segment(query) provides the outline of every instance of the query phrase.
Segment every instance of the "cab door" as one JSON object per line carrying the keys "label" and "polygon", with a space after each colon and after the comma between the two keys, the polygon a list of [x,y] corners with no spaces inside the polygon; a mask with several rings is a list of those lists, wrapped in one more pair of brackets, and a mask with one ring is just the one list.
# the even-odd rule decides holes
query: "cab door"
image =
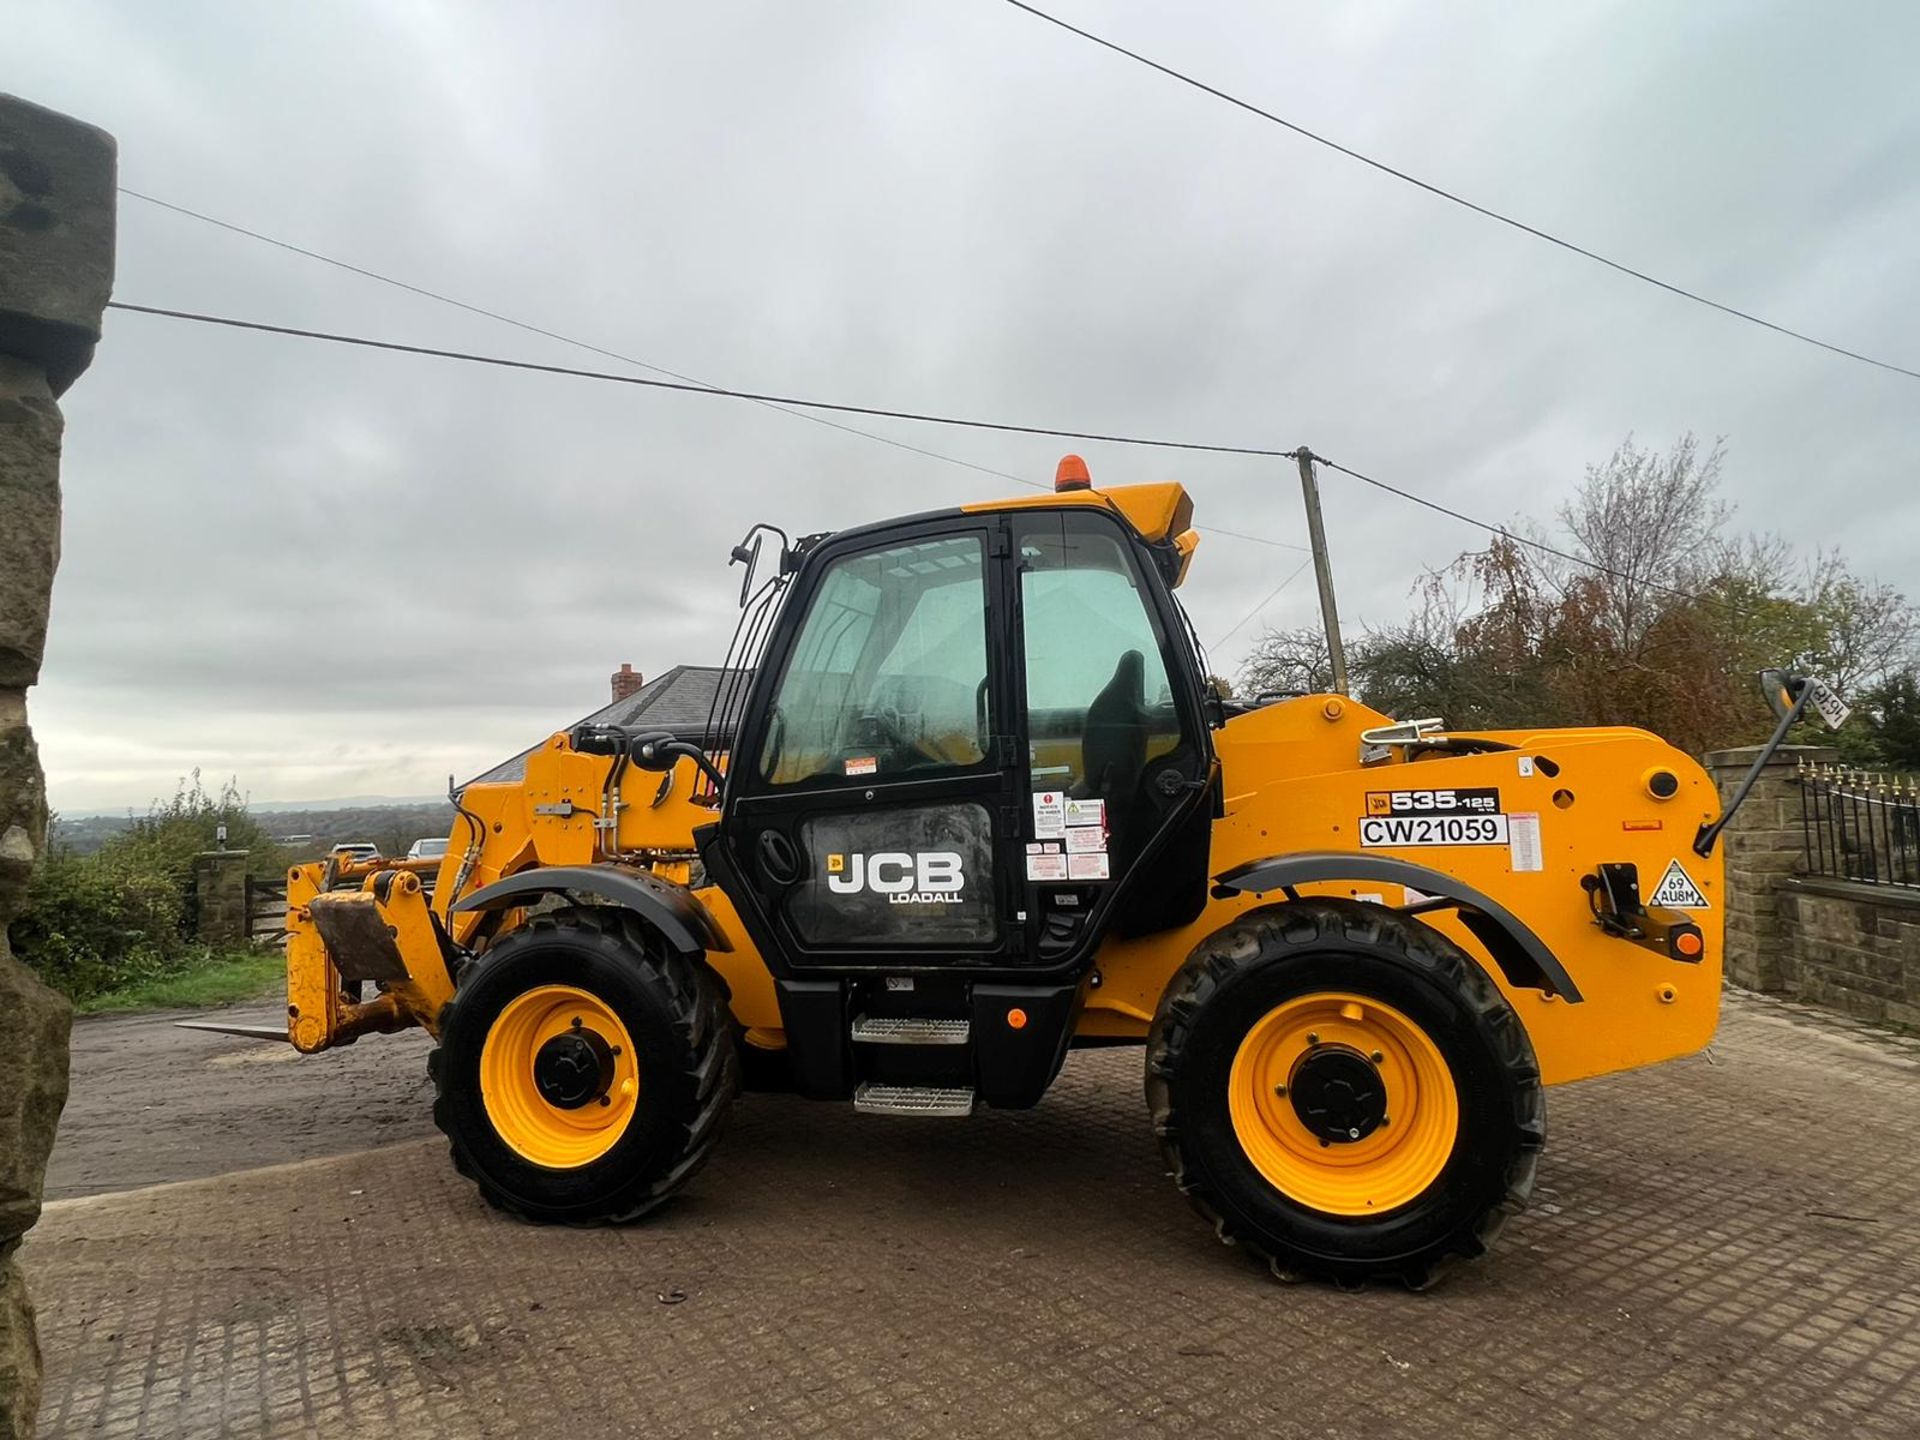
{"label": "cab door", "polygon": [[776,954],[796,970],[811,965],[899,970],[1003,963],[1025,947],[1009,862],[1023,758],[1009,738],[1008,646],[992,640],[1008,626],[1005,518],[960,516],[835,537],[808,558],[764,665],[773,683],[759,684],[729,768],[727,815],[720,832],[729,863]]}
{"label": "cab door", "polygon": [[1210,736],[1201,708],[1197,658],[1152,549],[1103,509],[1081,507],[1015,513],[1012,544],[1020,664],[1018,682],[1026,746],[1022,901],[1038,962],[1060,965],[1082,955],[1110,929],[1134,936],[1189,923],[1206,906],[1214,776]]}

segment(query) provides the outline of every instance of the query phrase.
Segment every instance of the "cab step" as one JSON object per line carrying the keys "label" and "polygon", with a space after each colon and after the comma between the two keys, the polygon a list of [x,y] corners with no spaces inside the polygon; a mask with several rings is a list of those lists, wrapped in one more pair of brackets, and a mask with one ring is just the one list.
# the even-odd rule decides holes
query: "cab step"
{"label": "cab step", "polygon": [[853,1098],[854,1110],[863,1113],[951,1117],[966,1117],[972,1113],[976,1097],[974,1089],[899,1085],[864,1082],[857,1087]]}
{"label": "cab step", "polygon": [[850,1038],[857,1043],[905,1045],[966,1045],[970,1037],[970,1022],[964,1018],[900,1016],[863,1016],[853,1019]]}

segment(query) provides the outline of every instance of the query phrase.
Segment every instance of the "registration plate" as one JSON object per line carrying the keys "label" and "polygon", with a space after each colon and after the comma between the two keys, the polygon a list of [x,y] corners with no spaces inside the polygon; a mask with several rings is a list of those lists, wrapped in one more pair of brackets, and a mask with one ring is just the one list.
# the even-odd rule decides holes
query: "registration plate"
{"label": "registration plate", "polygon": [[1424,815],[1368,816],[1359,820],[1362,847],[1381,848],[1428,846],[1505,845],[1509,842],[1508,819],[1506,814],[1437,816]]}

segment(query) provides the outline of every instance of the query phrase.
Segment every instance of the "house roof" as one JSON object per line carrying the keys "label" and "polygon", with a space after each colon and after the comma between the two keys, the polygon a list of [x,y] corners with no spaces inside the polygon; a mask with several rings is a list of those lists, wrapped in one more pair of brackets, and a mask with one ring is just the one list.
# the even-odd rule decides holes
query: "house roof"
{"label": "house roof", "polygon": [[[719,666],[676,666],[643,685],[639,690],[573,723],[615,725],[638,729],[667,731],[679,738],[699,743],[706,739],[706,727],[726,671]],[[526,758],[538,748],[537,744],[466,782],[472,784],[512,782],[524,779]],[[716,740],[723,743],[729,736],[723,732]]]}

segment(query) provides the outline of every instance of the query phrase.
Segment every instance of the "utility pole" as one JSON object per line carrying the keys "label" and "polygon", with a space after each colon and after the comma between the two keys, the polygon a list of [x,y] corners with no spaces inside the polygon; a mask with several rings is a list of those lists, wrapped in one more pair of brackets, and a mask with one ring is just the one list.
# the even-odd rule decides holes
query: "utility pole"
{"label": "utility pole", "polygon": [[1314,467],[1315,458],[1310,448],[1302,444],[1296,451],[1308,524],[1312,559],[1318,588],[1320,609],[1329,647],[1333,690],[1343,694],[1349,691],[1347,670]]}

